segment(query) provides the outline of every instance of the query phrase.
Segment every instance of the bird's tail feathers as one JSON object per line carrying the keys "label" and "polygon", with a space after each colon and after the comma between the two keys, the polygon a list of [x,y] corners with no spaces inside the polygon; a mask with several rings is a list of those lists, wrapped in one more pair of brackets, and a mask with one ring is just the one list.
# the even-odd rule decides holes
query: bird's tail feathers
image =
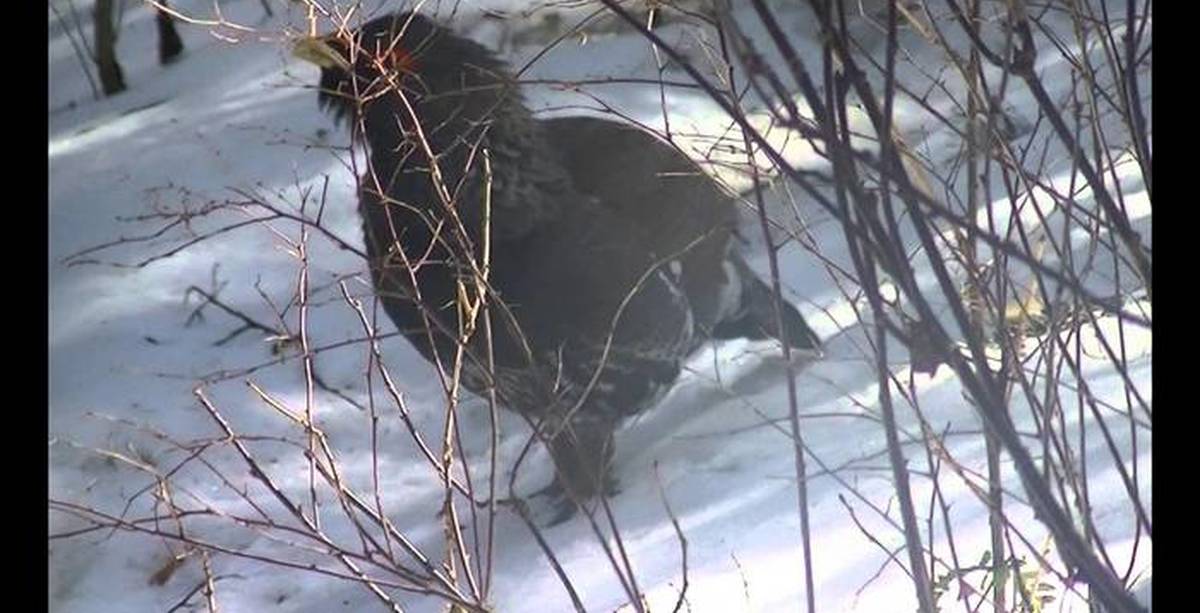
{"label": "bird's tail feathers", "polygon": [[740,308],[733,315],[718,323],[712,333],[714,338],[723,340],[741,338],[756,340],[771,338],[783,340],[793,349],[819,351],[821,346],[820,340],[807,324],[795,307],[786,300],[781,301],[784,333],[780,333],[775,307],[773,290],[753,273],[745,263],[735,256],[733,262],[740,277],[742,287]]}

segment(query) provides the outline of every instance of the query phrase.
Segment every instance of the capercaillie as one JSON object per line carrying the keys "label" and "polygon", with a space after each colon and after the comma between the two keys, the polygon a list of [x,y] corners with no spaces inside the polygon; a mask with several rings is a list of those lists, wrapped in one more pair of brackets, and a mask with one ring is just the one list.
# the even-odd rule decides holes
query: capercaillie
{"label": "capercaillie", "polygon": [[[751,271],[735,249],[738,216],[734,200],[682,153],[650,133],[629,124],[596,117],[534,118],[505,64],[492,52],[417,13],[399,13],[371,20],[352,33],[301,40],[294,52],[321,67],[319,105],[349,125],[368,145],[368,167],[360,181],[360,210],[373,283],[388,316],[426,360],[447,362],[463,350],[463,385],[479,394],[493,388],[502,405],[529,418],[552,454],[558,477],[554,489],[564,498],[560,521],[580,503],[615,488],[610,473],[613,434],[622,419],[650,407],[679,377],[682,362],[710,339],[775,337],[798,349],[819,349],[819,340],[792,305],[784,304],[782,332],[777,326],[771,289]],[[463,303],[483,294],[489,304],[487,326],[471,322]]]}

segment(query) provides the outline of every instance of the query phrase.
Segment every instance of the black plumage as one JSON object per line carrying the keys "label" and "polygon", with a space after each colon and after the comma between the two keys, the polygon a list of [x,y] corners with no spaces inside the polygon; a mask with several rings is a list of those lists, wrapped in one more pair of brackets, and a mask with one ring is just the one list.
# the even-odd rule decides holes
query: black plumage
{"label": "black plumage", "polygon": [[[778,338],[771,290],[753,274],[733,248],[738,217],[734,202],[687,157],[655,136],[627,124],[587,116],[537,120],[531,115],[504,64],[490,51],[417,14],[404,13],[371,20],[350,36],[304,40],[296,54],[322,66],[319,101],[334,117],[351,123],[369,145],[369,167],[361,181],[360,206],[373,281],[388,315],[427,360],[451,361],[466,328],[462,297],[475,295],[486,268],[491,324],[491,352],[483,325],[477,325],[464,347],[464,385],[479,394],[493,386],[503,405],[532,419],[552,454],[563,493],[581,501],[611,489],[612,434],[622,418],[651,406],[679,376],[682,361],[710,338]],[[820,343],[793,307],[784,305],[787,342],[799,349],[816,349]]]}

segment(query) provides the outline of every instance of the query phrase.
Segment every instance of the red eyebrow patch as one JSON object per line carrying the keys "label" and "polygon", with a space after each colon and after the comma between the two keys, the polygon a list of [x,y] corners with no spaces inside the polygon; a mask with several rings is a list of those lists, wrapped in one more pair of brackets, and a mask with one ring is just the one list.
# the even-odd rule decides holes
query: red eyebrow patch
{"label": "red eyebrow patch", "polygon": [[417,68],[417,63],[414,57],[409,53],[407,49],[400,45],[396,45],[391,54],[391,65],[397,71],[402,73],[415,72]]}

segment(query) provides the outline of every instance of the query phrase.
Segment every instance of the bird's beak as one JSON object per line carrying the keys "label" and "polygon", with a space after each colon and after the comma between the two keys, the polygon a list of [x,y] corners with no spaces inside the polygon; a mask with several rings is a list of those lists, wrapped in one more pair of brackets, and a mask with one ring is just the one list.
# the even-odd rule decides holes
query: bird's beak
{"label": "bird's beak", "polygon": [[351,67],[349,63],[324,37],[306,37],[298,41],[293,45],[292,52],[293,56],[314,64],[324,69],[338,69],[349,71]]}

